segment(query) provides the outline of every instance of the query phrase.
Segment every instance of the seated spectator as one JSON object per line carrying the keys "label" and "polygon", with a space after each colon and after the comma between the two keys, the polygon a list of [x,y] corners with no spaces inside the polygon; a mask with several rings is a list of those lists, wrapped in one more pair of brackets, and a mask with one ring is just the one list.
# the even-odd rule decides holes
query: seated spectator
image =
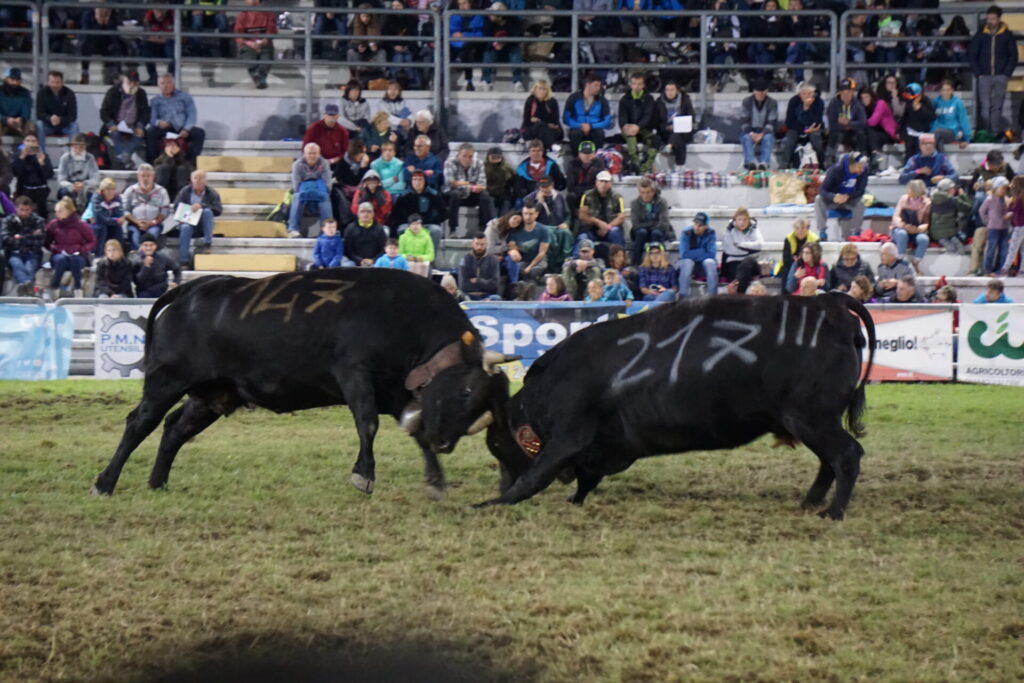
{"label": "seated spectator", "polygon": [[586,302],[599,302],[603,300],[604,292],[604,284],[601,278],[596,278],[587,282],[586,289],[586,294],[583,300]]}
{"label": "seated spectator", "polygon": [[859,153],[849,153],[840,157],[839,161],[828,170],[821,184],[819,192],[815,200],[815,216],[817,232],[821,240],[827,240],[827,229],[828,211],[833,208],[851,211],[851,218],[841,231],[841,239],[846,240],[852,235],[859,235],[865,209],[863,199],[868,180],[867,157]]}
{"label": "seated spectator", "polygon": [[[767,83],[763,80],[755,80],[751,85],[751,94],[741,102],[741,129],[740,142],[743,148],[744,158],[744,165],[747,170],[768,170],[775,141],[775,132],[778,125],[778,102],[768,95]],[[760,145],[760,153],[755,158],[755,148]]]}
{"label": "seated spectator", "polygon": [[900,183],[906,183],[915,178],[923,180],[927,187],[932,187],[944,177],[949,177],[954,180],[958,180],[959,176],[949,159],[943,153],[936,151],[935,136],[929,133],[920,135],[919,142],[920,151],[909,158],[901,171],[899,178]]}
{"label": "seated spectator", "polygon": [[412,113],[402,95],[402,87],[397,81],[391,81],[388,86],[381,100],[381,110],[388,114],[391,130],[400,136],[402,143],[407,138],[412,126]]}
{"label": "seated spectator", "polygon": [[674,232],[670,222],[668,205],[656,184],[649,178],[644,177],[638,184],[638,197],[632,201],[630,214],[631,230],[630,235],[633,247],[632,262],[639,263],[644,259],[645,247],[648,242],[664,243],[674,238]]}
{"label": "seated spectator", "polygon": [[638,272],[639,285],[644,301],[674,301],[677,295],[678,285],[678,272],[668,263],[663,246],[660,242],[649,242],[646,246],[646,252]]}
{"label": "seated spectator", "polygon": [[87,263],[87,255],[95,248],[95,236],[92,230],[79,218],[73,201],[66,197],[57,202],[55,206],[55,218],[46,226],[46,237],[43,245],[51,254],[51,263],[53,271],[51,290],[59,290],[65,272],[71,271],[74,283],[74,297],[82,297],[82,271]]}
{"label": "seated spectator", "polygon": [[746,291],[746,296],[768,296],[769,294],[765,285],[759,281],[753,281]]}
{"label": "seated spectator", "polygon": [[315,242],[312,262],[310,266],[310,270],[338,267],[344,265],[354,265],[344,257],[344,242],[338,231],[337,222],[332,218],[326,218],[321,225],[321,232]]}
{"label": "seated spectator", "polygon": [[[901,136],[905,144],[905,163],[920,151],[920,138],[931,129],[935,119],[935,111],[931,100],[924,96],[922,86],[917,83],[911,83],[906,86],[903,96],[908,102],[905,107],[901,123]],[[932,136],[932,143],[934,146],[934,137]]]}
{"label": "seated spectator", "polygon": [[854,280],[864,276],[869,284],[872,288],[875,277],[870,265],[862,261],[857,246],[851,243],[846,243],[840,248],[839,257],[835,264],[829,271],[827,289],[849,293]]}
{"label": "seated spectator", "polygon": [[[629,91],[620,98],[618,110],[618,123],[626,144],[625,149],[623,175],[645,174],[650,172],[656,158],[656,150],[660,147],[659,128],[659,111],[653,97],[645,91],[647,77],[642,73],[633,73],[629,80]],[[647,149],[647,153],[641,158],[639,147],[642,143]]]}
{"label": "seated spectator", "polygon": [[[387,36],[415,38],[418,33],[419,21],[415,14],[386,14],[382,23],[382,34]],[[404,64],[411,64],[417,60],[418,44],[414,41],[407,42],[401,41],[389,41],[385,46],[388,61]],[[419,69],[411,68],[392,67],[388,67],[388,78],[395,82],[400,78],[408,84],[410,88],[415,89],[422,87],[422,76]],[[390,8],[398,10],[407,9],[402,0],[391,0]]]}
{"label": "seated spectator", "polygon": [[510,250],[508,242],[508,234],[522,226],[522,214],[517,211],[511,211],[493,220],[485,226],[484,234],[487,245],[487,253],[496,257],[510,289],[514,287],[518,281],[518,274],[520,265],[521,255],[517,250]]}
{"label": "seated spectator", "polygon": [[381,156],[370,163],[370,169],[378,174],[384,189],[390,193],[394,198],[406,191],[407,187],[404,178],[403,162],[395,157],[396,144],[387,140],[381,144]]}
{"label": "seated spectator", "polygon": [[571,210],[576,211],[584,194],[595,187],[597,175],[601,172],[608,170],[604,160],[596,156],[597,148],[593,142],[586,141],[581,143],[576,150],[579,154],[569,160],[567,170],[567,197]]}
{"label": "seated spectator", "polygon": [[[348,33],[348,20],[350,15],[330,10],[350,7],[348,0],[315,0],[314,6],[324,11],[318,12],[315,16],[313,30],[313,36],[342,36]],[[326,40],[314,40],[313,45],[313,56],[317,59],[325,59],[340,60],[346,50],[344,41]]]}
{"label": "seated spectator", "polygon": [[797,285],[797,290],[793,292],[796,296],[807,297],[812,297],[817,295],[823,291],[818,288],[817,279],[812,276],[807,276],[800,281]]}
{"label": "seated spectator", "polygon": [[390,127],[388,114],[383,111],[377,111],[371,118],[367,126],[362,132],[362,137],[367,146],[368,153],[372,159],[376,159],[380,154],[380,148],[384,142],[391,142],[395,145],[399,139],[397,133],[393,132]]}
{"label": "seated spectator", "polygon": [[494,207],[486,188],[486,181],[482,164],[476,157],[473,144],[464,142],[459,148],[456,157],[448,159],[444,167],[444,193],[448,199],[449,234],[455,237],[459,232],[459,209],[464,206],[476,206],[479,210],[479,225],[486,225],[494,216]]}
{"label": "seated spectator", "polygon": [[99,298],[130,298],[134,297],[133,288],[133,268],[131,263],[126,259],[122,243],[116,239],[110,239],[103,244],[104,256],[96,261],[96,275],[94,288],[92,296]]}
{"label": "seated spectator", "polygon": [[991,303],[998,304],[1011,304],[1014,302],[1007,297],[1004,291],[1004,283],[999,279],[993,278],[986,285],[986,291],[974,299],[972,303],[979,304]]}
{"label": "seated spectator", "polygon": [[139,85],[139,76],[137,71],[130,71],[124,75],[120,84],[115,84],[105,94],[100,111],[100,116],[104,137],[112,153],[112,162],[116,169],[135,168],[133,157],[145,139],[145,127],[150,120],[151,113],[147,94]]}
{"label": "seated spectator", "polygon": [[0,238],[7,264],[11,269],[14,279],[17,284],[16,296],[28,296],[36,293],[35,276],[42,263],[42,248],[46,240],[46,225],[44,219],[34,212],[32,200],[25,196],[18,196],[15,201],[15,212],[4,217],[0,223]]}
{"label": "seated spectator", "polygon": [[515,192],[515,171],[505,160],[503,152],[500,147],[492,147],[488,151],[484,169],[487,191],[494,204],[495,215],[503,215],[511,211],[515,204],[516,199]]}
{"label": "seated spectator", "polygon": [[[120,15],[109,7],[99,6],[84,11],[80,23],[81,29],[91,32],[81,37],[81,55],[87,58],[97,54],[103,57],[115,58],[124,56],[127,52],[125,44],[117,35],[122,22]],[[103,84],[110,85],[116,83],[121,68],[116,61],[104,61],[102,66],[103,72]],[[80,84],[85,85],[90,83],[89,69],[91,60],[83,59],[81,63],[81,73]]]}
{"label": "seated spectator", "polygon": [[399,237],[398,242],[399,252],[408,262],[408,270],[424,277],[430,277],[431,265],[435,256],[435,251],[432,238],[429,232],[423,229],[423,223],[420,216],[414,214],[409,217],[407,228]]}
{"label": "seated spectator", "polygon": [[566,179],[559,166],[556,162],[544,153],[544,145],[538,138],[527,142],[527,156],[517,166],[515,174],[515,194],[520,200],[538,189],[538,181],[543,177],[547,177],[552,180],[556,189],[563,190],[566,186]]}
{"label": "seated spectator", "polygon": [[[485,28],[485,19],[483,15],[477,14],[453,14],[449,16],[450,54],[451,63],[471,63],[479,60],[482,46],[481,42],[464,42],[462,38],[483,37]],[[471,67],[464,69],[465,91],[474,91],[473,78],[473,70]],[[457,0],[456,7],[459,11],[466,12],[475,9],[471,0]]]}
{"label": "seated spectator", "polygon": [[894,294],[898,281],[902,278],[908,276],[913,277],[913,270],[909,263],[899,257],[896,245],[891,242],[885,242],[880,249],[880,260],[878,276],[874,289],[877,298],[881,299]]}
{"label": "seated spectator", "polygon": [[[157,239],[151,234],[147,234],[142,237],[133,265],[133,280],[137,298],[157,298],[167,291],[176,287],[181,284],[181,270],[174,260],[158,249]],[[173,273],[173,281],[168,283],[168,272]]]}
{"label": "seated spectator", "polygon": [[619,273],[623,281],[631,290],[636,298],[640,298],[640,292],[638,282],[638,272],[636,268],[630,264],[628,253],[623,246],[617,244],[613,244],[608,247],[608,257],[606,263],[608,267],[616,269]]}
{"label": "seated spectator", "polygon": [[538,221],[550,228],[549,238],[548,265],[549,272],[558,273],[564,260],[571,256],[574,249],[575,239],[570,227],[570,212],[564,197],[555,190],[553,180],[543,176],[538,182],[538,189],[524,198],[524,204],[532,202],[538,210]]}
{"label": "seated spectator", "polygon": [[788,234],[784,240],[782,256],[775,269],[775,273],[782,283],[786,282],[791,269],[799,258],[804,245],[809,242],[815,242],[819,240],[818,235],[811,231],[808,221],[802,217],[796,219],[793,224],[793,231]]}
{"label": "seated spectator", "polygon": [[909,275],[899,278],[896,285],[895,292],[889,297],[884,300],[884,303],[903,304],[919,304],[924,302],[917,292],[916,281],[913,275]]}
{"label": "seated spectator", "polygon": [[594,143],[596,149],[604,144],[606,134],[613,125],[613,117],[608,102],[601,93],[602,85],[600,78],[592,74],[584,79],[580,91],[571,95],[566,102],[563,114],[563,122],[569,130],[569,143],[572,150],[578,150],[581,143],[586,140]]}
{"label": "seated spectator", "polygon": [[879,99],[876,92],[865,86],[860,89],[859,96],[867,117],[865,134],[866,132],[867,149],[871,156],[873,169],[884,170],[886,166],[886,158],[883,150],[885,145],[899,141],[899,132],[898,125],[888,104],[885,100]]}
{"label": "seated spectator", "polygon": [[1024,270],[1024,177],[1015,177],[1011,184],[1010,194],[1013,196],[1008,204],[1010,214],[1009,219],[1009,225],[1011,229],[1009,234],[1007,254],[998,272],[1009,276],[1015,260],[1018,255],[1022,258],[1018,263],[1018,275]]}
{"label": "seated spectator", "polygon": [[[239,58],[253,62],[247,65],[247,70],[257,89],[264,89],[268,87],[267,80],[270,70],[270,64],[274,59],[273,38],[267,37],[277,34],[277,16],[275,12],[249,10],[238,13],[233,32],[253,35],[253,38],[236,38]],[[246,7],[255,7],[261,4],[260,0],[245,0]]]}
{"label": "seated spectator", "polygon": [[303,146],[312,142],[319,146],[321,154],[332,167],[332,173],[336,176],[340,175],[338,167],[349,147],[349,132],[345,127],[339,124],[339,108],[336,104],[330,103],[324,106],[324,114],[322,118],[312,123],[307,129],[303,137]]}
{"label": "seated spectator", "polygon": [[430,188],[439,192],[443,186],[444,178],[442,160],[431,152],[430,139],[424,135],[418,135],[413,146],[413,153],[404,159],[405,166],[404,177],[405,183],[409,186],[412,174],[416,171],[421,172]]}
{"label": "seated spectator", "polygon": [[[384,254],[385,246],[388,241],[387,233],[383,227],[374,220],[373,206],[367,202],[358,207],[356,219],[346,228],[343,239],[345,252],[345,256],[356,265],[365,267],[373,266],[379,257]],[[395,243],[397,255],[397,241]]]}
{"label": "seated spectator", "polygon": [[554,98],[549,82],[545,80],[538,80],[532,86],[530,95],[525,100],[521,129],[522,138],[528,140],[539,139],[544,145],[545,151],[551,150],[554,145],[563,139],[563,130],[560,123],[558,101]]}
{"label": "seated spectator", "polygon": [[29,133],[24,136],[21,144],[17,150],[17,155],[12,164],[12,170],[16,183],[16,194],[29,197],[40,214],[44,217],[48,215],[49,181],[54,175],[54,170],[50,159],[39,145],[37,136],[33,133]]}
{"label": "seated spectator", "polygon": [[308,205],[314,205],[318,207],[320,222],[333,215],[328,191],[333,181],[329,164],[321,155],[319,146],[314,142],[304,145],[302,157],[294,162],[292,170],[292,187],[293,193],[288,226],[289,237],[300,237],[300,222],[303,210]]}
{"label": "seated spectator", "polygon": [[550,245],[550,228],[537,222],[538,211],[535,205],[524,205],[522,212],[522,225],[508,234],[509,251],[518,251],[520,258],[517,288],[518,298],[522,300],[533,300],[532,286],[542,284],[548,266],[547,255]]}
{"label": "seated spectator", "polygon": [[347,201],[336,207],[339,216],[349,216],[348,202],[355,193],[363,178],[370,168],[371,160],[366,151],[365,144],[361,138],[355,138],[350,141],[347,152],[336,166],[338,173],[336,179],[336,183],[342,195]]}
{"label": "seated spectator", "polygon": [[0,145],[0,192],[5,198],[10,190],[11,184],[14,178],[11,160],[4,150],[2,145]]}
{"label": "seated spectator", "polygon": [[838,147],[843,144],[852,152],[867,153],[866,130],[866,115],[863,106],[857,97],[855,82],[848,78],[840,82],[838,94],[829,104],[826,111],[828,130],[825,166],[832,166],[835,162]]}
{"label": "seated spectator", "polygon": [[852,297],[865,304],[877,302],[873,295],[874,287],[870,280],[866,276],[862,275],[857,277],[850,283],[849,293]]}
{"label": "seated spectator", "polygon": [[[66,136],[73,139],[79,132],[77,121],[77,97],[71,89],[65,86],[63,73],[59,71],[50,71],[47,77],[47,85],[39,90],[36,100],[37,133],[41,148],[45,150],[46,136]],[[4,126],[0,121],[0,129]]]}
{"label": "seated spectator", "polygon": [[676,117],[688,116],[692,117],[694,130],[698,122],[693,106],[688,94],[683,91],[675,81],[667,81],[663,86],[661,95],[656,103],[658,108],[657,112],[659,133],[659,140],[668,142],[661,152],[671,154],[674,160],[677,174],[683,170],[686,162],[687,150],[687,145],[692,141],[693,133],[677,133],[674,129],[674,121]]}
{"label": "seated spectator", "polygon": [[996,177],[992,182],[992,189],[978,212],[986,228],[982,236],[976,232],[972,251],[972,262],[974,249],[984,245],[985,249],[981,272],[976,271],[978,275],[987,275],[994,277],[1005,260],[1008,249],[1009,221],[1011,214],[1007,212],[1006,198],[1009,188],[1009,182],[1003,177]]}
{"label": "seated spectator", "polygon": [[214,224],[214,218],[222,214],[223,209],[219,193],[207,184],[206,170],[194,170],[190,176],[191,183],[181,187],[176,196],[175,205],[185,204],[189,206],[192,212],[200,212],[199,221],[194,227],[189,221],[178,223],[180,244],[179,251],[179,263],[185,268],[191,261],[190,247],[194,228],[201,230],[202,234],[204,252],[209,251],[212,243]]}
{"label": "seated spectator", "polygon": [[107,177],[100,182],[98,190],[91,198],[92,210],[91,225],[96,235],[97,249],[97,256],[103,255],[99,251],[100,245],[105,245],[111,239],[117,240],[123,246],[126,242],[126,235],[123,226],[125,222],[125,210],[122,198],[117,190],[116,183],[113,178]]}
{"label": "seated spectator", "polygon": [[794,152],[799,144],[809,143],[813,148],[820,166],[824,163],[825,151],[823,137],[825,132],[824,123],[825,106],[813,84],[801,83],[796,94],[788,102],[785,122],[786,132],[781,148],[780,168],[788,169],[797,167],[794,163]]}
{"label": "seated spectator", "polygon": [[424,109],[416,112],[414,119],[414,123],[406,137],[406,146],[404,158],[408,159],[416,153],[415,145],[418,138],[425,135],[430,142],[428,151],[442,162],[446,160],[449,153],[447,136],[442,127],[435,123],[433,114],[428,110]]}
{"label": "seated spectator", "polygon": [[916,273],[920,273],[919,264],[924,257],[930,242],[928,233],[931,203],[923,181],[918,178],[907,183],[907,192],[900,197],[894,210],[890,230],[890,236],[897,246],[898,252],[901,257],[906,255],[909,240],[913,237],[915,248],[912,264]]}
{"label": "seated spectator", "polygon": [[588,282],[600,279],[604,269],[604,262],[596,257],[593,242],[589,240],[582,240],[579,244],[579,252],[578,256],[565,260],[561,272],[561,276],[565,289],[574,300],[579,300],[583,297]]}
{"label": "seated spectator", "polygon": [[383,268],[388,268],[409,271],[410,267],[406,258],[399,253],[399,241],[393,238],[388,238],[385,244],[384,253],[378,257],[373,264],[374,267]]}
{"label": "seated spectator", "polygon": [[91,194],[96,190],[100,180],[98,167],[94,156],[86,151],[86,136],[78,133],[71,141],[70,150],[62,155],[59,161],[57,174],[58,186],[58,199],[70,196],[76,205],[76,209],[81,215],[85,211]]}
{"label": "seated spectator", "polygon": [[438,251],[443,233],[442,226],[448,218],[447,206],[439,194],[427,186],[424,174],[420,171],[416,171],[411,175],[409,191],[402,194],[394,204],[391,214],[390,223],[392,234],[400,235],[405,231],[412,216],[419,215],[432,238],[436,251]]}
{"label": "seated spectator", "polygon": [[157,157],[153,164],[156,175],[156,182],[167,190],[169,196],[176,196],[179,190],[189,184],[191,174],[195,169],[195,165],[184,153],[177,139],[168,139],[163,142],[161,154]]}
{"label": "seated spectator", "polygon": [[573,300],[572,296],[566,291],[564,282],[560,276],[555,274],[548,274],[545,279],[545,289],[538,298],[539,301],[552,302],[564,302]]}
{"label": "seated spectator", "polygon": [[[175,74],[175,64],[174,60],[175,46],[173,33],[174,29],[174,20],[172,12],[166,9],[152,9],[145,12],[142,24],[145,34],[139,43],[143,57],[170,59],[165,72]],[[146,61],[146,68],[149,77],[145,85],[154,86],[158,84],[156,62]]]}
{"label": "seated spectator", "polygon": [[[193,33],[215,31],[219,33],[228,33],[230,29],[227,12],[206,9],[206,7],[224,7],[228,4],[227,0],[185,0],[185,5],[202,5],[205,9],[191,10],[190,16],[183,15],[182,27],[188,26]],[[205,46],[204,40],[195,37],[186,39],[185,46],[186,54],[193,56],[203,56],[226,57],[230,56],[230,42],[225,38]]]}
{"label": "seated spectator", "polygon": [[[348,61],[370,64],[381,64],[387,62],[387,54],[378,42],[371,40],[355,40],[350,43],[347,53]],[[351,19],[351,32],[352,36],[373,37],[382,35],[381,15],[365,11],[374,8],[371,4],[364,2],[358,5],[360,12]],[[360,82],[365,83],[385,76],[384,68],[377,66],[353,67],[354,78]]]}
{"label": "seated spectator", "polygon": [[936,288],[931,299],[933,303],[940,304],[949,304],[960,303],[957,298],[958,294],[956,289],[949,285],[945,285]]}
{"label": "seated spectator", "polygon": [[163,222],[171,212],[169,196],[165,188],[155,183],[155,170],[150,164],[142,164],[137,171],[137,183],[127,188],[122,197],[125,212],[124,219],[127,224],[133,249],[138,249],[141,244],[141,237],[145,234],[154,238],[159,237],[163,229]]}
{"label": "seated spectator", "polygon": [[[514,15],[502,15],[487,13],[484,28],[484,35],[493,40],[483,44],[484,48],[482,61],[489,64],[501,62],[513,64],[522,64],[522,49],[520,43],[500,41],[504,37],[523,37],[522,21]],[[525,91],[523,84],[523,70],[519,68],[512,68],[513,91],[520,93]],[[485,67],[482,71],[483,90],[491,90],[494,70]],[[502,2],[494,2],[489,8],[494,12],[504,11],[509,8]]]}
{"label": "seated spectator", "polygon": [[741,207],[737,209],[723,236],[722,276],[730,283],[730,293],[737,292],[744,295],[750,283],[760,272],[758,257],[764,245],[764,240],[758,228],[756,219],[752,218],[746,208]]}
{"label": "seated spectator", "polygon": [[684,229],[680,237],[680,258],[677,264],[679,271],[678,291],[681,298],[689,297],[691,277],[695,268],[701,268],[706,278],[707,294],[712,295],[717,293],[718,275],[716,260],[717,243],[715,231],[709,227],[707,213],[699,212],[695,215],[692,225]]}
{"label": "seated spectator", "polygon": [[957,142],[962,150],[966,148],[972,136],[972,129],[963,101],[954,94],[954,83],[950,80],[943,80],[940,95],[933,100],[935,119],[930,130],[935,136],[937,148],[940,152],[944,151],[944,145],[948,142]]}
{"label": "seated spectator", "polygon": [[577,240],[589,239],[596,244],[598,256],[607,257],[607,244],[616,244],[624,247],[625,243],[622,227],[625,221],[625,210],[624,201],[620,195],[612,189],[612,177],[609,172],[603,171],[597,175],[595,187],[584,194],[579,207],[580,232]]}
{"label": "seated spectator", "polygon": [[[704,20],[706,26],[705,30],[708,37],[719,39],[708,43],[707,50],[707,59],[710,64],[719,64],[736,63],[739,53],[738,44],[729,39],[741,38],[741,29],[740,18],[736,15],[719,14],[707,16]],[[715,69],[708,71],[709,84],[720,92],[729,79],[728,70]],[[714,0],[713,9],[717,11],[724,11],[733,7],[728,0]]]}
{"label": "seated spectator", "polygon": [[149,159],[155,159],[159,154],[162,140],[167,139],[169,134],[176,134],[180,144],[184,141],[186,148],[186,157],[193,161],[202,154],[206,131],[196,125],[197,111],[192,97],[183,91],[176,89],[174,76],[165,73],[159,77],[159,93],[153,97],[150,106],[150,124],[146,132],[147,155]]}
{"label": "seated spectator", "polygon": [[966,231],[967,223],[971,216],[972,201],[970,195],[963,191],[953,179],[945,178],[937,184],[936,189],[931,198],[931,207],[928,231],[930,238],[943,246],[947,253],[965,254],[964,246],[958,235]]}
{"label": "seated spectator", "polygon": [[823,260],[821,242],[811,242],[803,246],[800,260],[791,271],[785,284],[785,291],[789,293],[796,293],[805,283],[807,279],[814,279],[814,290],[823,290],[828,282],[828,269]]}
{"label": "seated spectator", "polygon": [[[465,293],[462,292],[458,287],[455,277],[450,273],[446,273],[441,279],[440,286],[446,291],[459,303],[465,302],[469,300]],[[466,2],[466,0],[462,0],[462,2]]]}
{"label": "seated spectator", "polygon": [[625,302],[628,308],[634,299],[634,295],[631,289],[624,282],[618,270],[613,268],[607,268],[602,275],[604,285],[603,286],[601,301],[618,301]]}
{"label": "seated spectator", "polygon": [[371,117],[369,104],[362,96],[362,87],[358,80],[350,80],[342,89],[341,106],[339,123],[347,129],[352,137],[359,136],[368,125]]}
{"label": "seated spectator", "polygon": [[374,216],[376,221],[382,225],[387,225],[392,208],[392,195],[383,188],[380,177],[373,169],[367,171],[353,196],[351,207],[352,215],[356,214],[358,206],[364,202],[369,202],[374,208]]}
{"label": "seated spectator", "polygon": [[458,269],[458,278],[459,288],[472,300],[499,299],[500,279],[500,265],[497,257],[487,252],[487,241],[485,236],[481,231],[473,235],[470,251],[461,259]]}
{"label": "seated spectator", "polygon": [[17,137],[22,137],[29,133],[36,133],[31,117],[32,109],[32,97],[30,92],[21,85],[22,79],[21,69],[13,67],[7,69],[4,74],[3,83],[0,87],[0,135],[11,135]]}

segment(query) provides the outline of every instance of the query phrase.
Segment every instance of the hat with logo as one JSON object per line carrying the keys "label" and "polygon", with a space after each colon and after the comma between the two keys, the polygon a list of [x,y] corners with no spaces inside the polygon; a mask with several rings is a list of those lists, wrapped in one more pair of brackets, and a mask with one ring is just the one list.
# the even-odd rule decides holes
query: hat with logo
{"label": "hat with logo", "polygon": [[539,178],[538,183],[541,186],[553,185],[553,180],[548,176],[546,175]]}
{"label": "hat with logo", "polygon": [[855,80],[851,78],[847,78],[840,81],[838,89],[841,91],[844,90],[855,90],[857,86]]}
{"label": "hat with logo", "polygon": [[124,78],[129,82],[136,83],[140,83],[140,76],[138,70],[132,70],[124,73]]}
{"label": "hat with logo", "polygon": [[921,85],[917,83],[910,83],[904,88],[903,95],[904,99],[913,99],[918,96],[923,92]]}
{"label": "hat with logo", "polygon": [[408,216],[407,224],[418,223],[422,223],[422,219],[421,215],[417,213],[413,213]]}
{"label": "hat with logo", "polygon": [[613,179],[611,173],[607,171],[602,171],[597,174],[596,179],[598,181],[606,181],[611,182]]}
{"label": "hat with logo", "polygon": [[330,103],[324,107],[324,111],[325,115],[338,115],[340,110],[337,104]]}
{"label": "hat with logo", "polygon": [[11,67],[6,70],[4,74],[4,78],[8,78],[19,81],[22,80],[22,73],[20,68],[15,67]]}
{"label": "hat with logo", "polygon": [[578,152],[582,154],[591,154],[596,152],[596,145],[591,141],[587,140],[582,142],[581,142],[578,148]]}
{"label": "hat with logo", "polygon": [[579,250],[582,251],[586,250],[593,251],[594,249],[594,245],[592,241],[588,239],[580,240],[579,246]]}
{"label": "hat with logo", "polygon": [[937,185],[937,188],[942,191],[948,191],[955,187],[956,183],[953,179],[947,177],[942,179]]}
{"label": "hat with logo", "polygon": [[694,223],[708,224],[709,220],[707,213],[700,211],[695,214],[694,219]]}

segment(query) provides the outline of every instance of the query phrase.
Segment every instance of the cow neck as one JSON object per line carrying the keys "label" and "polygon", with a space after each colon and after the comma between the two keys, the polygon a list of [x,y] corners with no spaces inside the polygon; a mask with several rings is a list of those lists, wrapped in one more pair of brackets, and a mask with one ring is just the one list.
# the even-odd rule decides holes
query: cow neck
{"label": "cow neck", "polygon": [[414,368],[407,376],[404,387],[411,392],[425,387],[439,372],[464,362],[463,347],[468,346],[476,340],[472,332],[466,331],[461,338],[443,347],[438,351],[426,362]]}

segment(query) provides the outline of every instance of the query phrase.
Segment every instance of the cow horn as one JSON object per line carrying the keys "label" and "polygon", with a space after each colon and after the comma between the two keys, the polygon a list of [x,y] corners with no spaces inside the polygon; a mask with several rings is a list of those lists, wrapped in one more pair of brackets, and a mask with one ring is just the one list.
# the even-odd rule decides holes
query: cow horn
{"label": "cow horn", "polygon": [[492,411],[487,411],[479,417],[469,428],[467,432],[468,435],[473,435],[485,429],[494,422],[494,417]]}
{"label": "cow horn", "polygon": [[485,350],[483,358],[483,366],[486,372],[493,375],[498,373],[497,365],[521,359],[523,357],[518,355],[507,355],[496,351]]}
{"label": "cow horn", "polygon": [[411,401],[402,411],[399,421],[401,428],[409,434],[413,434],[419,431],[422,426],[422,405],[417,401]]}

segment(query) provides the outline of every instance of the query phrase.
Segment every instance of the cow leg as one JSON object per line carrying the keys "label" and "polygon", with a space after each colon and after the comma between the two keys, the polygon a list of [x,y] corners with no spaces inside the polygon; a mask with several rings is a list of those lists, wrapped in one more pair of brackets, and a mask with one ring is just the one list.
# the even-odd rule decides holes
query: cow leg
{"label": "cow leg", "polygon": [[821,459],[822,466],[808,494],[808,501],[817,495],[823,499],[832,478],[821,471],[827,463],[836,483],[835,493],[831,505],[819,513],[821,517],[828,517],[834,520],[841,520],[849,503],[855,483],[858,477],[863,449],[859,442],[843,429],[841,423],[837,420],[815,425],[807,424],[801,421],[791,420],[786,423],[787,428],[813,451]]}
{"label": "cow leg", "polygon": [[819,470],[817,475],[800,506],[805,509],[817,509],[824,503],[829,489],[835,479],[835,474],[832,466],[828,461],[823,458],[819,457]]}
{"label": "cow leg", "polygon": [[172,413],[165,420],[164,431],[149,482],[150,488],[157,489],[165,486],[174,460],[181,447],[190,439],[214,423],[220,416],[203,399],[189,398],[183,406]]}
{"label": "cow leg", "polygon": [[432,500],[439,501],[444,500],[446,485],[444,474],[436,454],[431,449],[420,435],[414,436],[423,453],[425,468],[425,492],[428,498]]}
{"label": "cow leg", "polygon": [[480,508],[495,505],[514,504],[531,497],[551,484],[561,471],[580,450],[578,444],[589,444],[590,438],[575,439],[576,434],[564,434],[544,445],[532,464],[511,486],[502,491],[502,495],[474,506]]}
{"label": "cow leg", "polygon": [[586,497],[600,482],[603,478],[602,474],[583,467],[577,466],[576,473],[577,488],[574,494],[568,497],[566,501],[580,506],[584,501]]}
{"label": "cow leg", "polygon": [[344,396],[354,418],[360,441],[360,447],[357,459],[352,471],[351,484],[359,491],[368,494],[373,493],[375,474],[375,464],[373,452],[373,446],[379,423],[374,389],[372,383],[368,378],[349,368],[342,368],[336,374]]}

